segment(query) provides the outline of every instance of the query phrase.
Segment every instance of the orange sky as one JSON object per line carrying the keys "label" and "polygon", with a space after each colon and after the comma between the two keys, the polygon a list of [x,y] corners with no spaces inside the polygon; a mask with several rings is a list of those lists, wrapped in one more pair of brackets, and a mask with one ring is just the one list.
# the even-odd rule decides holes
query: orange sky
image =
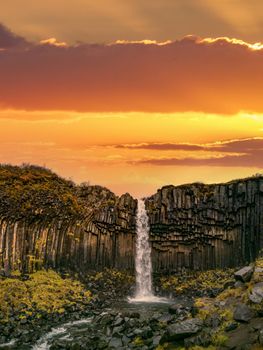
{"label": "orange sky", "polygon": [[[18,164],[25,162],[48,166],[63,176],[79,182],[85,181],[106,186],[118,194],[128,191],[137,197],[151,194],[163,185],[184,183],[196,181],[211,182],[225,181],[261,172],[263,167],[263,101],[262,97],[263,49],[257,38],[261,20],[254,7],[250,9],[240,0],[238,12],[230,16],[227,11],[235,1],[219,1],[209,2],[200,0],[199,12],[206,12],[211,21],[217,14],[215,26],[204,28],[195,16],[194,23],[200,30],[193,35],[171,39],[173,31],[162,19],[160,23],[160,33],[151,29],[151,23],[158,9],[157,2],[153,2],[152,17],[142,16],[142,2],[134,1],[131,6],[120,5],[119,13],[109,10],[99,14],[97,6],[93,5],[87,11],[87,18],[93,14],[99,22],[106,18],[116,23],[110,31],[97,30],[99,44],[90,44],[97,41],[88,34],[86,44],[80,26],[75,27],[76,42],[61,23],[60,28],[51,21],[35,23],[37,16],[34,5],[27,14],[31,19],[26,26],[24,6],[16,22],[12,21],[13,6],[3,5],[4,20],[20,31],[17,35],[4,25],[0,25],[0,162]],[[43,16],[51,8],[47,1],[40,6]],[[178,1],[175,13],[187,11],[182,2]],[[245,35],[245,30],[255,18],[253,29]],[[131,28],[136,22],[140,33],[134,34]],[[54,1],[54,14],[60,1]],[[121,14],[128,20],[121,23]],[[189,0],[188,5],[194,7],[194,2]],[[52,38],[60,33],[60,40]],[[76,19],[82,15],[73,13]],[[170,5],[165,0],[163,7]],[[148,32],[152,35],[142,36]],[[234,35],[240,39],[232,39]]]}

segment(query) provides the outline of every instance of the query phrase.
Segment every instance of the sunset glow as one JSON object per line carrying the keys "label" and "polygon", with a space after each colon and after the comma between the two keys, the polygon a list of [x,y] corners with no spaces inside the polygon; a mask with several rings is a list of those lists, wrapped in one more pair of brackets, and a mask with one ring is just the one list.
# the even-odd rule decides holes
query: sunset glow
{"label": "sunset glow", "polygon": [[[0,25],[0,123],[1,135],[0,162],[13,164],[30,163],[45,165],[67,178],[71,178],[77,182],[87,181],[105,186],[117,193],[129,192],[136,196],[151,194],[158,188],[169,183],[177,184],[196,181],[211,182],[225,181],[261,172],[263,168],[263,110],[262,87],[263,65],[263,45],[260,41],[259,25],[256,19],[253,29],[245,34],[244,28],[251,24],[247,3],[241,0],[238,12],[233,11],[229,14],[227,2],[200,0],[200,11],[206,9],[206,21],[201,21],[194,11],[189,18],[189,32],[176,32],[167,13],[167,23],[163,23],[164,32],[159,33],[153,25],[158,6],[153,8],[152,17],[144,15],[139,1],[135,1],[133,5],[111,0],[113,5],[118,3],[119,7],[106,13],[104,7],[88,0],[87,17],[96,12],[98,23],[114,23],[113,27],[96,26],[98,35],[96,41],[92,33],[75,25],[75,41],[62,23],[60,29],[52,17],[44,28],[33,21],[31,25],[25,25],[26,15],[22,7],[16,23],[12,21],[11,11],[4,3],[3,10],[5,23]],[[166,0],[163,8],[175,11],[175,17],[188,11],[183,5],[172,5]],[[82,18],[78,10],[65,4],[65,17],[71,8]],[[200,22],[215,23],[212,32]],[[54,12],[59,17],[58,7],[59,1],[54,1]],[[34,3],[30,10],[34,19],[36,9]],[[189,1],[189,8],[195,9],[194,1]],[[43,2],[42,10],[44,15],[47,9]],[[254,6],[253,17],[258,19]],[[257,3],[259,12],[262,6]]]}

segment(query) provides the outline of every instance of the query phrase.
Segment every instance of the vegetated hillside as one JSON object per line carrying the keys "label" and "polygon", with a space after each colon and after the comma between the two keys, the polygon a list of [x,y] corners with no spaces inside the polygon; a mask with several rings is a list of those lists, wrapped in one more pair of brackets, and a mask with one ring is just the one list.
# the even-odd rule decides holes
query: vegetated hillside
{"label": "vegetated hillside", "polygon": [[93,210],[109,203],[115,203],[117,197],[110,191],[104,187],[83,185],[77,186],[71,181],[63,179],[48,169],[33,165],[12,166],[10,165],[0,165],[0,215],[11,219],[18,220],[24,218],[29,221],[32,220],[50,219],[63,217],[63,219],[74,217],[83,218]]}

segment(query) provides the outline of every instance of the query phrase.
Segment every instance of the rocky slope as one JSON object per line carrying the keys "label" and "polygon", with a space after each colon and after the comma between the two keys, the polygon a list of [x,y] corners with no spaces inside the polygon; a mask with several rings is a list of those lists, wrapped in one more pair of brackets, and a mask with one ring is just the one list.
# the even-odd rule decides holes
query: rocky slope
{"label": "rocky slope", "polygon": [[[165,303],[127,304],[127,289],[133,282],[133,278],[129,274],[109,269],[92,275],[86,274],[89,289],[77,280],[64,276],[60,276],[53,271],[39,271],[28,276],[15,274],[8,278],[0,278],[0,348],[25,350],[30,349],[38,350],[43,349],[83,349],[87,350],[108,349],[126,350],[130,349],[157,350],[203,350],[260,350],[263,346],[263,259],[258,259],[255,263],[238,270],[212,270],[204,272],[193,272],[196,278],[188,279],[188,275],[182,276],[184,287],[180,295],[178,289],[182,285],[172,276],[167,277],[165,286],[176,292],[175,296]],[[216,293],[210,296],[211,286],[215,287],[215,280],[217,285]]]}
{"label": "rocky slope", "polygon": [[[19,269],[25,272],[30,272],[43,266],[50,266],[56,268],[68,268],[85,271],[89,269],[100,269],[104,267],[113,267],[121,269],[134,269],[136,211],[137,201],[128,194],[118,197],[104,187],[84,185],[77,186],[70,181],[65,180],[48,170],[37,166],[27,166],[17,167],[2,165],[0,169],[0,270],[8,275],[11,269]],[[149,215],[151,234],[153,266],[155,271],[170,272],[184,268],[197,269],[238,266],[255,259],[263,245],[263,177],[259,176],[223,184],[205,185],[200,183],[178,186],[165,186],[146,200],[146,207]]]}

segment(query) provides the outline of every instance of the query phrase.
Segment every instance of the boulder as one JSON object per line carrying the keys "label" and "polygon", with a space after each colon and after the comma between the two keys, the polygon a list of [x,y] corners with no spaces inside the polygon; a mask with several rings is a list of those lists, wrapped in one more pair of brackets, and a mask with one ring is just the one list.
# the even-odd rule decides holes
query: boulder
{"label": "boulder", "polygon": [[252,311],[247,305],[243,304],[238,304],[234,311],[233,317],[235,321],[244,322],[248,322],[252,319],[253,315],[253,313]]}
{"label": "boulder", "polygon": [[159,317],[158,316],[158,321],[161,322],[166,323],[170,323],[174,318],[174,316],[168,313],[166,313],[164,314]]}
{"label": "boulder", "polygon": [[173,324],[167,327],[167,331],[163,336],[161,339],[161,343],[168,341],[181,340],[196,334],[200,331],[201,331],[203,325],[203,321],[202,320],[197,318],[192,318],[194,319],[189,319],[181,322]]}
{"label": "boulder", "polygon": [[248,282],[251,280],[254,270],[255,269],[251,266],[246,266],[236,272],[235,272],[234,276],[237,281]]}
{"label": "boulder", "polygon": [[253,303],[260,304],[263,300],[263,282],[261,282],[256,284],[255,284],[253,288],[252,289],[251,293],[249,295],[249,300]]}
{"label": "boulder", "polygon": [[108,345],[110,347],[108,348],[113,348],[118,349],[122,347],[122,340],[119,338],[111,338],[111,339]]}
{"label": "boulder", "polygon": [[244,288],[245,287],[245,283],[239,280],[235,282],[234,285],[235,288]]}
{"label": "boulder", "polygon": [[174,315],[181,316],[185,315],[188,311],[190,311],[192,306],[188,306],[181,304],[174,304],[170,306],[168,311],[169,311],[170,314]]}
{"label": "boulder", "polygon": [[159,345],[161,338],[161,337],[162,336],[158,335],[153,337],[153,341],[152,342],[154,347],[157,347]]}
{"label": "boulder", "polygon": [[187,348],[200,347],[198,346],[204,347],[208,347],[211,343],[211,336],[210,334],[202,333],[195,336],[184,339],[184,346]]}
{"label": "boulder", "polygon": [[113,325],[113,326],[117,327],[123,324],[124,323],[124,319],[121,317],[117,317],[114,322]]}
{"label": "boulder", "polygon": [[141,336],[143,339],[147,339],[152,337],[153,335],[152,329],[148,326],[147,326],[143,328],[142,331]]}
{"label": "boulder", "polygon": [[177,314],[178,310],[182,308],[182,305],[178,304],[172,304],[174,305],[170,305],[169,308],[169,313],[172,314]]}

